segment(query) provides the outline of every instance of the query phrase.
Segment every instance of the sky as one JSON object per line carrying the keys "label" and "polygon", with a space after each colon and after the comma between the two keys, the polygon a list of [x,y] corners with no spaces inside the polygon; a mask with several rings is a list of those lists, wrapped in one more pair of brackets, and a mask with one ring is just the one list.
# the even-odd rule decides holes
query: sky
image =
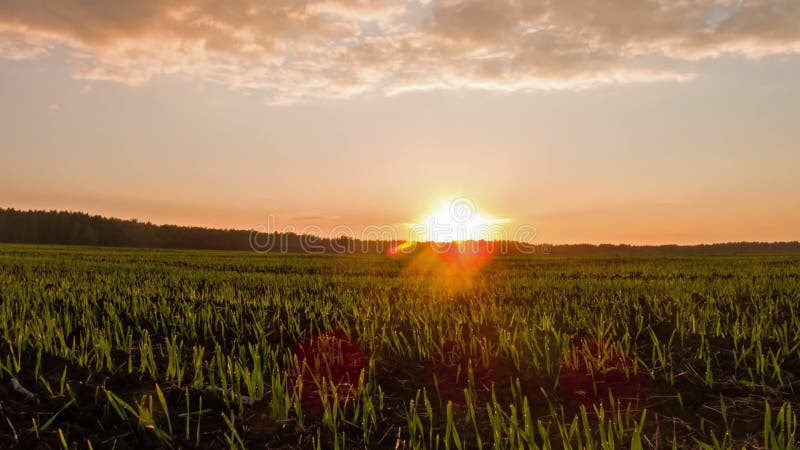
{"label": "sky", "polygon": [[718,0],[677,2],[670,0],[419,0],[415,1],[297,0],[163,1],[5,0],[0,7],[0,207],[71,210],[158,223],[249,229],[262,224],[318,234],[338,234],[346,225],[357,235],[367,226],[390,225],[400,236],[453,199],[468,199],[479,215],[510,230],[535,229],[537,242],[645,244],[799,240],[800,231],[800,2],[793,0]]}

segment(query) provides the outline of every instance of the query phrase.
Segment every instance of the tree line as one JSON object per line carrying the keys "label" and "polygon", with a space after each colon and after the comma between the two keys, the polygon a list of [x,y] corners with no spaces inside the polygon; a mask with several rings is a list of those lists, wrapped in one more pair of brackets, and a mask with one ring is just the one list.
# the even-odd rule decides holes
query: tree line
{"label": "tree line", "polygon": [[[319,252],[324,253],[385,253],[399,243],[379,241],[361,241],[345,237],[329,239],[291,233],[254,235],[250,230],[218,229],[170,225],[157,225],[147,222],[106,217],[79,212],[32,210],[0,209],[0,242],[13,243],[184,249],[252,251],[254,242],[257,248],[274,252],[283,251],[293,253]],[[601,245],[586,244],[521,246],[482,242],[469,248],[477,248],[481,251],[504,249],[507,253],[528,254],[533,247],[533,255],[587,256],[620,255],[651,255],[774,254],[800,254],[800,241],[787,242],[744,242],[682,246],[676,245],[642,246],[605,244]],[[415,247],[417,251],[431,248],[431,244],[421,243]]]}

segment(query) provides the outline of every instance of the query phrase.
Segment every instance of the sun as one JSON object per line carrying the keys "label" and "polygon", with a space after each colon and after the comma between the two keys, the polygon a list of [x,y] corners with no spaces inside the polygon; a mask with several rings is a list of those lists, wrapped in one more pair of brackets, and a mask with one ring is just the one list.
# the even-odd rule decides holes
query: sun
{"label": "sun", "polygon": [[460,197],[438,203],[425,217],[420,223],[412,224],[412,239],[418,241],[445,242],[477,240],[500,240],[505,238],[505,229],[501,224],[508,223],[508,219],[494,218],[479,212],[475,204],[467,198]]}

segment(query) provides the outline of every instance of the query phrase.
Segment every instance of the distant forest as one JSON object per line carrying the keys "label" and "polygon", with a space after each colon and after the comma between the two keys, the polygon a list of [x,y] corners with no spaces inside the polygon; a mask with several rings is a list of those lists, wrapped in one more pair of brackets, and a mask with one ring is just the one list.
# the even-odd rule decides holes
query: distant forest
{"label": "distant forest", "polygon": [[[228,230],[168,225],[156,225],[135,220],[124,220],[76,212],[54,211],[24,211],[12,209],[0,209],[0,242],[9,243],[74,245],[151,248],[251,251],[252,232],[248,230]],[[800,254],[800,241],[771,243],[761,242],[745,242],[693,245],[665,245],[653,246],[572,244],[568,245],[536,245],[535,255],[587,256],[594,255],[710,255],[773,254]],[[383,253],[395,243],[351,240],[347,238],[329,239],[293,234],[274,234],[258,236],[258,242],[263,243],[272,239],[275,243],[272,252],[304,253],[310,248],[335,253],[350,252]],[[510,253],[514,253],[517,246],[509,244]],[[428,244],[423,244],[420,248],[426,248]]]}

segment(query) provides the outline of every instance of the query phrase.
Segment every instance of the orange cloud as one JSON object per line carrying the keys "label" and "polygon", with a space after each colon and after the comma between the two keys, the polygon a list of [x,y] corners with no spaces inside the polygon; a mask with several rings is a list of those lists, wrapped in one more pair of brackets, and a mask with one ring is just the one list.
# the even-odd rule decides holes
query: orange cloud
{"label": "orange cloud", "polygon": [[[237,90],[263,92],[272,102],[291,102],[312,98],[340,98],[368,92],[391,94],[413,90],[472,88],[489,90],[580,89],[603,84],[687,80],[694,75],[680,71],[678,62],[735,54],[756,58],[767,55],[800,52],[800,3],[795,0],[718,0],[696,1],[652,0],[415,0],[272,0],[268,2],[252,0],[128,0],[109,2],[88,2],[80,0],[6,0],[0,4],[0,56],[13,59],[36,58],[60,46],[67,49],[75,78],[141,85],[158,76],[169,75],[223,84]],[[675,62],[673,69],[647,66],[647,56]]]}

